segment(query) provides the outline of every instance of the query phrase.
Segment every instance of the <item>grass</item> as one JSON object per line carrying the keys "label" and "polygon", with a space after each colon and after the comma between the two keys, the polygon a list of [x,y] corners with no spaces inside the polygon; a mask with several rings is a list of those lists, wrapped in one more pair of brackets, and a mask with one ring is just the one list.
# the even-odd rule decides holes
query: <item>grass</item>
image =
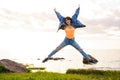
{"label": "grass", "polygon": [[0,65],[0,73],[2,72],[6,73],[11,71],[5,68]]}
{"label": "grass", "polygon": [[90,80],[120,80],[120,71],[104,70],[99,70],[85,69],[70,69],[68,70],[67,70],[66,74],[77,74],[82,75],[80,74],[84,75],[88,76],[87,75],[91,77],[91,78],[95,78]]}
{"label": "grass", "polygon": [[107,71],[93,70],[77,69],[78,70],[70,69],[68,70],[67,70],[66,74],[57,73],[47,72],[43,72],[27,73],[1,73],[0,76],[0,80],[120,80],[120,71]]}

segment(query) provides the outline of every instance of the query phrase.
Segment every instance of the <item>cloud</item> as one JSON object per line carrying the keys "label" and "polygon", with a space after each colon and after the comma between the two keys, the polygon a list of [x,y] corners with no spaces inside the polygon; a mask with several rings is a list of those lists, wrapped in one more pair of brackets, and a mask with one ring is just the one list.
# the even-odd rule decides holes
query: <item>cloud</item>
{"label": "cloud", "polygon": [[0,28],[9,29],[24,29],[38,31],[44,31],[42,30],[48,31],[52,31],[56,29],[57,30],[58,25],[58,21],[54,13],[54,16],[53,14],[49,14],[44,12],[38,13],[32,13],[30,14],[20,13],[8,10],[9,9],[0,9]]}
{"label": "cloud", "polygon": [[[25,14],[11,11],[6,9],[2,9],[1,11],[0,9],[0,19],[1,17],[0,23],[0,27],[8,29],[14,28],[12,29],[26,29],[38,31],[38,30],[43,31],[56,31],[58,27],[59,22],[55,14],[54,15],[54,11],[53,14],[51,14],[43,12],[37,13]],[[117,33],[119,33],[120,29],[120,10],[116,10],[118,9],[111,11],[110,13],[105,16],[107,17],[100,18],[88,19],[83,17],[79,18],[80,21],[86,25],[88,26],[85,28],[79,29],[82,31],[78,31],[78,33],[85,34],[105,34],[118,36],[120,36],[115,33],[112,32],[115,32],[117,29]]]}
{"label": "cloud", "polygon": [[120,12],[120,9],[119,11],[117,10],[114,11],[110,13],[112,14],[108,15],[106,16],[108,17],[94,19],[88,19],[90,20],[84,19],[85,20],[87,24],[94,25],[99,25],[109,27],[114,27],[112,26],[116,27],[120,27],[120,14],[119,16]]}
{"label": "cloud", "polygon": [[111,36],[112,34],[115,35],[117,34],[113,33],[113,32],[117,31],[118,34],[120,31],[120,17],[119,13],[120,15],[120,10],[114,10],[110,12],[109,15],[105,16],[107,17],[102,18],[90,19],[86,19],[82,17],[82,18],[84,22],[87,26],[88,27],[87,30],[88,33],[99,33],[103,34],[101,33],[108,34],[108,32],[111,32]]}

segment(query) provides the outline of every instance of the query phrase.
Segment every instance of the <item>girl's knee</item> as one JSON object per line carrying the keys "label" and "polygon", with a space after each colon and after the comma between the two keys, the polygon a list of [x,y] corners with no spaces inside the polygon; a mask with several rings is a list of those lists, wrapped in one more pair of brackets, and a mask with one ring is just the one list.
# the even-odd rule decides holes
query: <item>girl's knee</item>
{"label": "girl's knee", "polygon": [[58,51],[63,47],[59,46],[55,49]]}
{"label": "girl's knee", "polygon": [[82,52],[83,52],[83,49],[80,48],[79,51]]}

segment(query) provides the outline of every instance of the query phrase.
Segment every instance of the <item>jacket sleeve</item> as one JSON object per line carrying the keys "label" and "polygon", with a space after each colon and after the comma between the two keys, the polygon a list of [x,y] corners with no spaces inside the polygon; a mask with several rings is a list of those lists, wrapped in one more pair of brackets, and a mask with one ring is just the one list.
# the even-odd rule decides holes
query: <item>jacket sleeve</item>
{"label": "jacket sleeve", "polygon": [[80,8],[81,7],[78,7],[75,12],[73,16],[72,15],[72,19],[77,19],[79,14]]}
{"label": "jacket sleeve", "polygon": [[62,21],[64,18],[59,12],[55,11],[56,14],[58,19],[60,20],[58,21]]}

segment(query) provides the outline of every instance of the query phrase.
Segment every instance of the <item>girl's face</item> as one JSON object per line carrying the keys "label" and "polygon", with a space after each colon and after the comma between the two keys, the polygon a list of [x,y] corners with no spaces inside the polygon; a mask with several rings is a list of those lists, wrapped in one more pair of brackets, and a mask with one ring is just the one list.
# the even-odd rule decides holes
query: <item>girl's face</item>
{"label": "girl's face", "polygon": [[69,19],[65,19],[66,24],[69,25],[71,24],[71,20]]}

